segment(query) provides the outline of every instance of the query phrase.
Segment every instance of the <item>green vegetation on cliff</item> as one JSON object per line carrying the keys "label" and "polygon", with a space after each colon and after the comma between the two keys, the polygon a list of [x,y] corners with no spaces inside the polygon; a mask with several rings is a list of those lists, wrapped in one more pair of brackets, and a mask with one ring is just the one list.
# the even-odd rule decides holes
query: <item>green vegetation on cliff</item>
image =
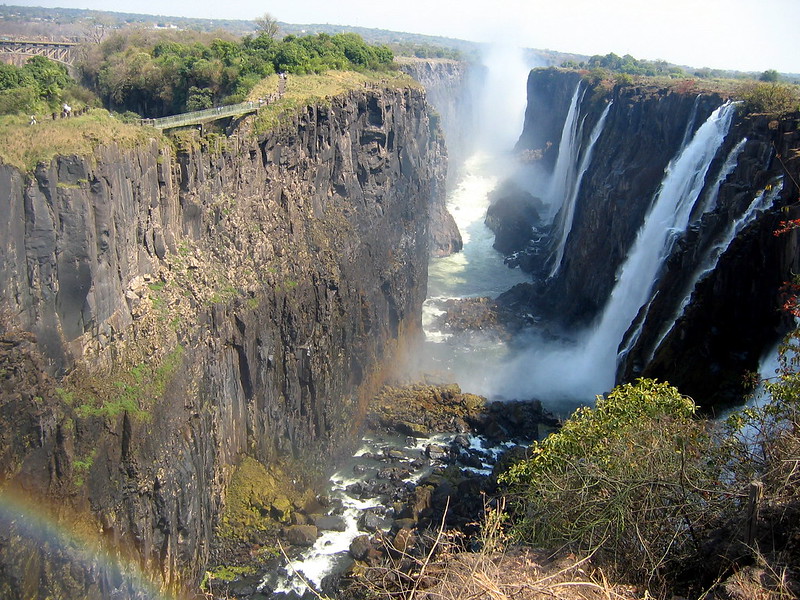
{"label": "green vegetation on cliff", "polygon": [[25,172],[33,170],[39,162],[46,162],[59,155],[79,155],[90,156],[99,145],[110,143],[116,143],[125,146],[132,146],[147,142],[157,135],[154,130],[122,122],[103,109],[94,109],[82,115],[65,119],[57,119],[53,120],[48,117],[39,121],[34,125],[29,125],[29,116],[21,115],[8,115],[0,117],[0,160]]}
{"label": "green vegetation on cliff", "polygon": [[359,35],[348,33],[296,37],[290,35],[279,41],[265,33],[237,41],[191,32],[159,33],[137,30],[117,33],[89,51],[80,66],[85,83],[97,92],[109,108],[121,111],[132,111],[147,117],[155,117],[239,102],[245,99],[256,84],[265,77],[280,72],[295,74],[322,73],[331,70],[387,70],[394,56],[387,46],[369,46]]}
{"label": "green vegetation on cliff", "polygon": [[[760,409],[747,409],[734,413],[724,426],[695,418],[696,404],[669,384],[643,379],[616,388],[606,397],[598,397],[596,407],[580,409],[564,423],[563,429],[532,446],[530,456],[510,468],[501,478],[511,495],[516,534],[523,542],[539,547],[564,547],[584,555],[594,555],[597,562],[626,580],[644,585],[658,597],[669,597],[682,585],[691,598],[717,584],[734,565],[757,563],[775,573],[798,568],[800,557],[789,540],[800,533],[796,519],[800,482],[795,471],[800,448],[798,405],[800,394],[796,369],[798,331],[783,350],[783,365],[778,380],[766,384],[771,397]],[[775,591],[788,594],[793,583],[787,579],[776,584]],[[759,507],[770,507],[759,515]]]}
{"label": "green vegetation on cliff", "polygon": [[21,67],[10,64],[0,63],[0,114],[25,113],[29,115],[33,113],[46,114],[53,112],[60,112],[62,102],[66,101],[72,104],[84,105],[92,96],[81,89],[69,75],[65,66],[42,56],[33,56]]}

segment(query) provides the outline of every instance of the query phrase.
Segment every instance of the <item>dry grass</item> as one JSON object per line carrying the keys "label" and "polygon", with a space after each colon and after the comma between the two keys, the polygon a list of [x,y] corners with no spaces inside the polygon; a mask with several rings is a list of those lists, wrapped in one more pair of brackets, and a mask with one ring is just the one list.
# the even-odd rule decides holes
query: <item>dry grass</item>
{"label": "dry grass", "polygon": [[[411,78],[400,71],[376,72],[328,71],[322,74],[298,75],[288,75],[284,94],[281,99],[260,109],[256,123],[256,132],[263,133],[279,125],[282,119],[293,116],[300,107],[318,103],[329,103],[331,98],[355,90],[373,86],[391,88],[421,87]],[[257,100],[277,93],[279,81],[277,74],[266,78],[254,87],[248,96],[248,100]]]}
{"label": "dry grass", "polygon": [[121,122],[102,109],[94,109],[83,115],[65,119],[51,120],[49,116],[36,115],[39,119],[36,125],[29,125],[29,116],[19,115],[8,115],[0,117],[0,161],[25,171],[32,171],[38,163],[49,160],[58,155],[91,155],[96,147],[113,142],[128,146],[132,146],[160,136],[155,130]]}
{"label": "dry grass", "polygon": [[[508,547],[505,532],[505,508],[502,503],[492,510],[487,507],[481,527],[480,552],[466,552],[462,550],[458,533],[444,531],[444,516],[437,532],[422,534],[420,543],[400,547],[396,542],[385,541],[387,558],[383,565],[366,568],[357,581],[369,598],[413,600],[634,600],[650,598],[646,591],[642,597],[634,587],[609,583],[602,570],[593,568],[589,557],[582,559],[566,552],[554,557],[543,551],[515,545]],[[400,539],[414,538],[415,534],[410,533]]]}
{"label": "dry grass", "polygon": [[461,553],[454,557],[442,572],[439,582],[426,590],[426,600],[632,600],[642,598],[633,587],[611,584],[600,570],[593,569],[588,560],[581,560],[571,554],[553,559],[543,552],[527,548],[515,547],[504,553],[480,554]]}

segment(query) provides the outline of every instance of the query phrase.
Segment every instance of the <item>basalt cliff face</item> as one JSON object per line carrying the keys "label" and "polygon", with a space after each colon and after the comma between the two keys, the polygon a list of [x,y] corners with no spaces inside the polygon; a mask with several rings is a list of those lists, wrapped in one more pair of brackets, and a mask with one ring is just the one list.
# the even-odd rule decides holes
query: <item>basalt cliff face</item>
{"label": "basalt cliff face", "polygon": [[[445,168],[441,133],[429,118],[424,93],[415,89],[376,89],[348,93],[323,106],[308,106],[291,121],[257,139],[245,120],[228,135],[185,139],[176,149],[157,141],[138,148],[101,147],[93,157],[59,157],[28,174],[0,165],[3,213],[0,254],[1,319],[0,472],[5,490],[0,537],[0,594],[3,598],[144,597],[142,580],[161,590],[181,591],[197,585],[208,556],[233,469],[245,454],[265,464],[292,466],[295,478],[308,480],[338,450],[353,442],[366,397],[420,331],[421,306],[426,291],[430,206],[442,206]],[[120,561],[108,561],[86,541],[100,542]],[[69,523],[72,537],[53,533]]]}
{"label": "basalt cliff face", "polygon": [[[500,197],[487,219],[498,235],[496,247],[513,254],[510,261],[531,273],[536,283],[511,290],[502,299],[506,304],[539,315],[558,328],[573,330],[596,325],[620,278],[620,272],[675,160],[725,99],[720,94],[673,87],[612,85],[582,80],[577,72],[544,69],[532,71],[528,82],[529,106],[517,150],[548,177],[563,165],[565,146],[573,138],[570,178],[552,223],[542,222],[543,204],[518,189]],[[797,114],[776,118],[737,110],[705,173],[686,228],[671,237],[669,256],[658,267],[651,292],[620,344],[618,382],[644,375],[666,379],[707,404],[740,396],[743,371],[756,369],[760,354],[786,324],[777,310],[779,286],[790,278],[798,260],[793,235],[772,236],[779,220],[792,217],[781,209],[798,201]],[[568,135],[570,116],[575,134]],[[567,213],[570,190],[574,201]]]}
{"label": "basalt cliff face", "polygon": [[[423,59],[403,58],[397,60],[399,67],[425,87],[428,100],[435,111],[435,118],[440,124],[447,142],[449,165],[462,165],[467,156],[475,149],[475,136],[477,116],[477,102],[475,96],[478,81],[482,76],[482,72],[478,66],[466,62],[444,59]],[[463,246],[461,235],[453,218],[442,205],[441,213],[431,217],[432,256],[441,257],[461,250]],[[457,180],[458,174],[453,168],[448,173],[448,180],[451,185]]]}

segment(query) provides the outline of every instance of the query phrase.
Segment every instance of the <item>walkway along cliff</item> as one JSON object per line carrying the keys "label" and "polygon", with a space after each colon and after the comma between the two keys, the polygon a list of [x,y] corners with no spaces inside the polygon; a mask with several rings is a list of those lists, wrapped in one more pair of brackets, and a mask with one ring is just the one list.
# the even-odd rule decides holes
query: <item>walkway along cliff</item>
{"label": "walkway along cliff", "polygon": [[[0,206],[7,217],[0,226],[0,370],[0,476],[4,485],[0,534],[0,596],[10,599],[55,597],[144,598],[146,588],[179,592],[199,584],[235,468],[246,455],[290,475],[279,483],[287,488],[309,482],[339,449],[346,448],[360,420],[364,402],[420,332],[421,307],[426,288],[430,213],[442,207],[446,164],[441,132],[429,119],[424,93],[415,88],[357,90],[300,110],[293,119],[257,138],[246,119],[229,136],[183,137],[172,147],[155,136],[151,144],[127,149],[109,142],[90,156],[61,156],[27,174],[0,164]],[[86,549],[101,541],[113,558]]]}

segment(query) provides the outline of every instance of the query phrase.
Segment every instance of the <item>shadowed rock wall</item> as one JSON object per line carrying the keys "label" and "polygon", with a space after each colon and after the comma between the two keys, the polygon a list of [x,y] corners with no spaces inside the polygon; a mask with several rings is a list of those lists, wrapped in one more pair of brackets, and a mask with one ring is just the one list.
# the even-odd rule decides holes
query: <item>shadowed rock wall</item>
{"label": "shadowed rock wall", "polygon": [[443,201],[444,157],[440,132],[429,120],[424,93],[409,89],[357,91],[302,110],[294,119],[257,140],[245,120],[230,136],[187,136],[173,149],[156,141],[139,148],[101,147],[93,157],[59,157],[28,175],[0,165],[0,202],[7,217],[0,226],[0,307],[2,320],[0,410],[0,474],[7,490],[21,490],[26,502],[41,504],[58,524],[76,523],[137,566],[109,566],[95,554],[80,563],[53,538],[44,542],[25,533],[24,520],[14,519],[0,537],[0,594],[5,598],[84,597],[143,597],[135,583],[140,568],[158,589],[182,590],[198,584],[233,467],[243,455],[291,467],[298,480],[310,481],[338,450],[353,442],[366,397],[418,335],[427,277],[429,208]]}

